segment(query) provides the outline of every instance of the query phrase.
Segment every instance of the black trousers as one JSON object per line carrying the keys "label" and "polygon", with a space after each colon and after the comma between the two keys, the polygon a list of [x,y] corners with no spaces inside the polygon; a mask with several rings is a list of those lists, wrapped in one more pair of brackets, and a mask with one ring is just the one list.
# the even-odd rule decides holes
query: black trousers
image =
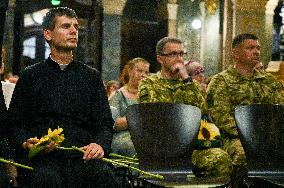
{"label": "black trousers", "polygon": [[7,175],[7,171],[4,165],[5,164],[0,164],[0,188],[5,187],[5,188],[10,186],[9,179]]}
{"label": "black trousers", "polygon": [[113,171],[112,166],[100,160],[96,160],[84,161],[82,158],[82,154],[74,156],[72,152],[65,152],[65,155],[44,155],[31,159],[30,165],[35,169],[33,171],[21,170],[18,181],[21,187],[35,187],[46,188],[44,187],[53,188],[73,188],[84,187],[88,188],[101,187],[120,187],[116,178]]}

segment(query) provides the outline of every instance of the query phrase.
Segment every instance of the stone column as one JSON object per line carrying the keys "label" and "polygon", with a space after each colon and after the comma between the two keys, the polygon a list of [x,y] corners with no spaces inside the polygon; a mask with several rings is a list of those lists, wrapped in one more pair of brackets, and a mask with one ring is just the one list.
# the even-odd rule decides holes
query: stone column
{"label": "stone column", "polygon": [[223,28],[223,38],[222,49],[222,68],[223,70],[227,68],[228,66],[232,64],[231,51],[231,45],[233,37],[233,23],[234,5],[234,1],[229,0],[225,0],[224,3],[224,9]]}
{"label": "stone column", "polygon": [[14,46],[14,16],[15,16],[14,12],[15,10],[16,0],[9,0],[8,9],[6,14],[6,18],[4,32],[4,36],[3,45],[6,51],[6,53],[5,72],[9,72],[12,71],[13,62]]}
{"label": "stone column", "polygon": [[215,74],[221,71],[221,53],[222,47],[221,49],[220,20],[220,8],[219,10],[220,5],[220,1],[215,0],[217,1],[204,1],[200,2],[201,19],[202,23],[201,34],[200,57],[200,62],[204,65],[205,69],[206,76],[210,76]]}
{"label": "stone column", "polygon": [[118,80],[120,72],[121,56],[121,18],[127,0],[103,0],[104,13],[103,30],[103,50],[102,55],[103,53],[102,62],[102,76],[103,80],[111,80],[113,79]]}
{"label": "stone column", "polygon": [[205,26],[206,15],[205,6],[205,2],[200,2],[199,6],[200,6],[201,17],[201,21],[202,25],[200,35],[201,35],[200,40],[200,62],[203,66],[205,63],[205,48],[206,46],[205,41],[206,43],[205,39],[206,35],[205,31],[206,33]]}
{"label": "stone column", "polygon": [[176,37],[177,35],[177,20],[176,22],[177,16],[178,4],[176,4],[177,2],[177,0],[168,0],[167,8],[168,14],[168,36],[171,37]]}
{"label": "stone column", "polygon": [[[267,27],[266,26],[266,17],[265,12],[266,8],[267,0],[235,0],[235,5],[236,9],[235,10],[234,29],[234,33],[237,35],[243,33],[252,33],[258,36],[260,43],[262,47],[261,54],[261,60],[263,64],[267,64],[270,60],[271,59],[272,39],[272,35],[268,38],[266,31]],[[273,25],[268,26],[273,28]]]}

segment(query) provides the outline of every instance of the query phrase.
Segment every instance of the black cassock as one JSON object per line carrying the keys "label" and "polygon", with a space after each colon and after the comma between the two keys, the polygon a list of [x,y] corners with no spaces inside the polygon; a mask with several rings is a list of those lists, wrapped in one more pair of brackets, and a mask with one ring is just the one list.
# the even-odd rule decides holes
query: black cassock
{"label": "black cassock", "polygon": [[50,187],[91,187],[103,185],[108,186],[114,186],[115,181],[110,167],[101,161],[95,160],[84,162],[82,153],[74,151],[64,151],[60,150],[37,156],[30,160],[27,159],[27,151],[22,148],[22,144],[27,139],[37,136],[38,138],[47,134],[48,128],[55,129],[59,127],[63,129],[65,140],[61,146],[68,147],[74,146],[81,147],[94,142],[102,146],[106,155],[110,152],[111,148],[113,120],[112,117],[103,83],[98,72],[78,61],[72,61],[65,69],[61,70],[59,65],[49,58],[44,62],[26,68],[23,72],[20,77],[15,88],[9,109],[9,117],[12,127],[13,133],[13,143],[16,149],[15,157],[30,165],[36,169],[32,172],[24,171],[25,176],[21,176],[28,187],[43,187],[47,185]]}

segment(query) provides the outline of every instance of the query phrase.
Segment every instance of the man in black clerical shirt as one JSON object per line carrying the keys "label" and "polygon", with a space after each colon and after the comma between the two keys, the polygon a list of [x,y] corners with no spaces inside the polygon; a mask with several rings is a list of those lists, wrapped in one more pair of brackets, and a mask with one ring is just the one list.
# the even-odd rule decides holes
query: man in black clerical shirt
{"label": "man in black clerical shirt", "polygon": [[[111,148],[113,120],[102,81],[97,70],[91,68],[78,61],[73,60],[72,51],[77,47],[78,37],[78,29],[79,25],[75,11],[66,7],[51,8],[43,20],[43,32],[46,40],[50,46],[51,52],[49,57],[45,62],[36,64],[25,69],[18,80],[9,109],[10,119],[12,123],[14,132],[14,137],[13,141],[16,149],[16,157],[21,158],[24,163],[34,167],[34,171],[28,171],[20,172],[19,181],[25,187],[117,187],[116,181],[111,168],[99,159],[108,155]],[[65,147],[70,147],[75,146],[83,148],[84,154],[77,151],[64,151],[56,150],[53,142],[48,145],[43,155],[27,160],[27,153],[31,147],[39,141],[35,136],[40,137],[46,134],[48,128],[54,129],[58,127],[63,128],[65,139],[62,145]]]}

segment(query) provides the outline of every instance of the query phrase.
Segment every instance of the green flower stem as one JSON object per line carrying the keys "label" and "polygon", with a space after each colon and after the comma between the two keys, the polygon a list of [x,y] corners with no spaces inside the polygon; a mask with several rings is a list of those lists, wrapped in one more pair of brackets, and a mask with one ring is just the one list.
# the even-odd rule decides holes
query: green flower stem
{"label": "green flower stem", "polygon": [[[139,161],[137,160],[139,159],[135,158],[124,156],[117,154],[112,153],[108,156],[112,157],[119,158],[127,160],[135,161]],[[85,151],[80,148],[73,146],[70,148],[57,146],[56,148],[63,150],[75,150],[80,151],[84,153],[84,152]]]}
{"label": "green flower stem", "polygon": [[70,148],[57,146],[56,148],[58,149],[65,150],[72,150],[79,151],[85,153],[83,152],[85,151],[80,148],[73,146]]}
{"label": "green flower stem", "polygon": [[117,154],[113,153],[112,152],[109,156],[111,157],[124,159],[134,161],[139,161],[137,160],[139,159],[135,158],[130,157]]}
{"label": "green flower stem", "polygon": [[116,165],[125,167],[138,172],[142,174],[150,177],[155,178],[162,180],[165,178],[162,175],[149,173],[134,167],[127,165],[123,163],[118,162],[110,159],[104,158],[102,158],[103,161],[114,164]]}
{"label": "green flower stem", "polygon": [[17,163],[12,161],[6,160],[2,158],[0,158],[0,162],[7,163],[5,164],[9,164],[19,167],[24,168],[29,170],[33,170],[33,168],[28,166]]}
{"label": "green flower stem", "polygon": [[[101,160],[105,162],[107,162],[115,165],[122,166],[127,168],[138,172],[142,174],[150,177],[155,178],[162,180],[165,178],[162,175],[149,173],[134,167],[128,165],[122,162],[114,161],[116,160],[112,159],[102,158]],[[74,150],[79,151],[84,153],[84,150],[80,149],[82,148],[74,147],[74,146],[70,148],[62,147],[57,146],[58,149],[65,150]],[[125,158],[123,159],[134,160],[138,160],[130,157],[127,157],[116,154],[110,154],[110,156],[114,157]]]}
{"label": "green flower stem", "polygon": [[129,164],[137,165],[140,163],[136,162],[130,161],[123,159],[111,159],[114,161],[122,163]]}

